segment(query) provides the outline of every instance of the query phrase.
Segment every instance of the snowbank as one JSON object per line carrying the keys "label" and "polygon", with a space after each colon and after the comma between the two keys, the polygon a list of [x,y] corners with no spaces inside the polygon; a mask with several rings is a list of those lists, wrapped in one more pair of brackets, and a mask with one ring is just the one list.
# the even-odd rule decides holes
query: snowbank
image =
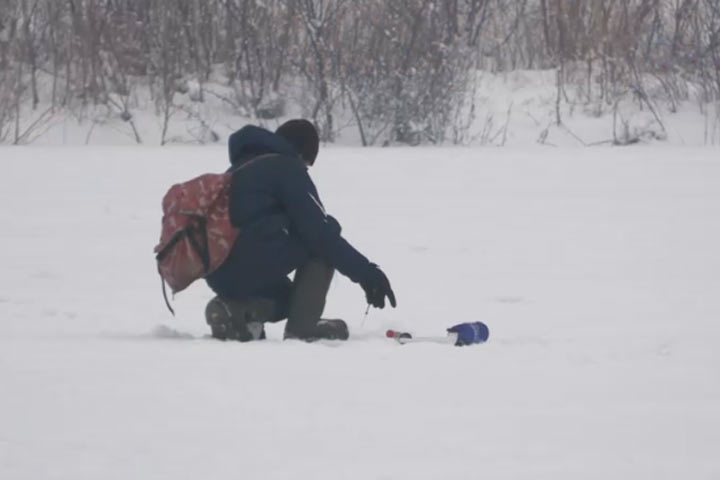
{"label": "snowbank", "polygon": [[[575,85],[567,84],[559,110],[555,107],[557,98],[556,73],[552,71],[518,71],[497,74],[479,71],[471,83],[475,86],[449,123],[446,142],[450,144],[508,146],[587,146],[637,142],[692,146],[720,145],[720,105],[701,105],[691,101],[671,106],[659,100],[652,100],[652,110],[643,102],[629,94],[616,104],[608,105],[599,100],[587,101]],[[185,92],[176,94],[165,133],[163,111],[156,109],[148,89],[138,87],[126,97],[115,97],[107,106],[87,107],[71,114],[60,111],[51,115],[43,104],[35,111],[24,108],[22,131],[28,132],[22,143],[45,145],[120,145],[203,144],[224,143],[231,133],[247,123],[261,124],[273,129],[286,119],[310,114],[300,105],[287,105],[285,116],[270,120],[251,118],[243,114],[235,102],[233,89],[218,82],[205,84],[201,103],[195,86],[190,82]],[[336,108],[337,145],[356,146],[361,144],[359,133],[351,113],[338,104]],[[561,125],[557,124],[558,110],[561,118]]]}

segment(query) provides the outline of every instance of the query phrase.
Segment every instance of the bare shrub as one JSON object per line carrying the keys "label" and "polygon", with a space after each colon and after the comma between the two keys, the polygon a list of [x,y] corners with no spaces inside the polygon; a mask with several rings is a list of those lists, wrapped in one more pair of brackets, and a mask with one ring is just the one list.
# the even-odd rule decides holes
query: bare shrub
{"label": "bare shrub", "polygon": [[[48,107],[53,115],[62,109],[82,121],[99,107],[130,125],[137,142],[143,141],[134,123],[133,93],[149,87],[166,144],[172,118],[187,101],[202,105],[208,96],[220,98],[227,107],[262,124],[288,116],[292,105],[314,120],[324,140],[332,141],[348,123],[357,128],[364,145],[399,143],[411,144],[473,141],[466,125],[479,116],[470,92],[477,70],[501,72],[517,69],[556,69],[555,123],[559,126],[576,105],[595,115],[613,114],[618,99],[634,101],[638,108],[652,111],[657,123],[663,124],[661,106],[673,113],[683,101],[697,100],[705,113],[720,99],[720,5],[717,0],[345,0],[104,0],[0,0],[0,141],[13,142],[21,136],[22,125],[31,125]],[[201,132],[206,118],[194,117]]]}

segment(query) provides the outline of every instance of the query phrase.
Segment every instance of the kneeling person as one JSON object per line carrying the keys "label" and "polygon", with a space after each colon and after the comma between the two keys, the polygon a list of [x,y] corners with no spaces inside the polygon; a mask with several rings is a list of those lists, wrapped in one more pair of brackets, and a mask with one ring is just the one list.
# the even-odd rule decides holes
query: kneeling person
{"label": "kneeling person", "polygon": [[[396,300],[388,279],[381,270],[342,238],[340,224],[325,212],[316,188],[308,173],[308,168],[314,164],[319,148],[317,130],[307,120],[291,120],[280,126],[274,133],[259,127],[248,125],[230,136],[229,145],[232,179],[229,204],[231,223],[242,230],[226,261],[205,280],[216,295],[206,306],[206,319],[215,338],[244,341],[264,339],[264,323],[287,319],[284,337],[310,341],[318,339],[348,339],[348,328],[343,320],[322,318],[326,298],[335,269],[362,286],[369,304],[377,308],[384,308],[386,297],[394,308]],[[293,282],[287,276],[294,271]]]}

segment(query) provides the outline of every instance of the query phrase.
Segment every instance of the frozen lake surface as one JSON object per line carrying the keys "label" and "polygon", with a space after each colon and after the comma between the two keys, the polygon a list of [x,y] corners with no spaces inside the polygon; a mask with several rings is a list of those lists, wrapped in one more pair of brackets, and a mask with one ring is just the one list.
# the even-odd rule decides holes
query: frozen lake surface
{"label": "frozen lake surface", "polygon": [[[386,271],[399,298],[397,310],[372,311],[363,326],[364,296],[359,287],[338,275],[331,290],[326,316],[347,319],[353,336],[347,344],[282,342],[282,325],[270,327],[268,341],[251,344],[223,343],[207,339],[203,311],[211,292],[199,283],[175,298],[176,319],[165,310],[152,252],[159,235],[161,197],[171,183],[226,168],[226,152],[220,147],[134,148],[130,147],[0,148],[0,476],[3,480],[80,479],[441,479],[718,479],[720,473],[720,156],[717,149],[653,147],[617,149],[326,148],[311,171],[329,213],[338,218],[349,241]],[[399,345],[382,337],[387,327],[406,329],[421,335],[442,335],[447,326],[477,319],[490,325],[490,343],[464,348],[433,344]]]}

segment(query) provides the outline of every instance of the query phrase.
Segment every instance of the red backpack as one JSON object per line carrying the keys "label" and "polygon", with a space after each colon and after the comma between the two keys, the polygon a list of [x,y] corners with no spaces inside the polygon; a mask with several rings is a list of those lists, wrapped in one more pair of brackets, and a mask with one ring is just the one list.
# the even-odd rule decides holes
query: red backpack
{"label": "red backpack", "polygon": [[169,285],[173,294],[183,290],[196,280],[210,274],[226,260],[240,231],[231,225],[229,213],[229,191],[232,172],[223,174],[206,174],[183,183],[172,186],[165,195],[162,202],[163,214],[160,242],[155,248],[158,270],[163,282],[163,294],[169,310],[174,314],[167,297],[165,283]]}

